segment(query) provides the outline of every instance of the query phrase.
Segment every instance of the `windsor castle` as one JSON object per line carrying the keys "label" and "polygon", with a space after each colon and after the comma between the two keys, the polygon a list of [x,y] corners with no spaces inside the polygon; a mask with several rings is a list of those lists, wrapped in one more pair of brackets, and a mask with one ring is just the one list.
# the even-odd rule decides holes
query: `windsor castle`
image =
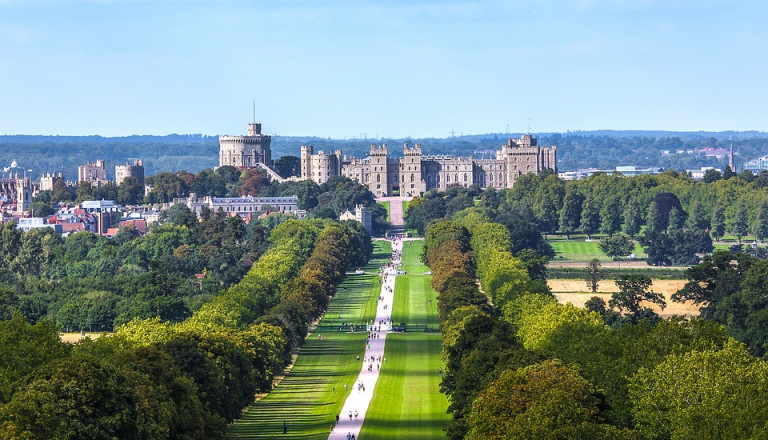
{"label": "windsor castle", "polygon": [[[458,157],[447,155],[422,155],[421,144],[403,145],[403,157],[389,157],[387,145],[371,145],[368,158],[346,157],[340,149],[332,153],[321,151],[315,153],[312,146],[301,146],[301,180],[312,180],[321,185],[333,176],[344,176],[366,185],[376,197],[398,195],[409,197],[418,196],[427,191],[434,189],[442,190],[457,185],[466,187],[475,184],[482,188],[509,188],[513,186],[517,178],[527,173],[538,173],[548,169],[556,172],[556,147],[545,148],[537,146],[537,139],[526,133],[518,139],[510,139],[496,153],[495,158]],[[248,136],[220,136],[220,166],[229,165],[240,167],[263,167],[274,180],[284,180],[272,170],[271,149],[271,137],[261,133],[261,124],[248,124]]]}
{"label": "windsor castle", "polygon": [[369,157],[361,159],[345,157],[339,149],[332,154],[320,151],[315,154],[311,146],[301,146],[301,180],[312,180],[320,184],[335,176],[345,176],[364,184],[376,197],[391,196],[396,193],[408,197],[418,196],[431,189],[443,190],[451,186],[468,186],[476,184],[482,188],[511,188],[519,176],[530,173],[539,173],[546,169],[556,171],[556,147],[546,148],[538,147],[536,139],[529,135],[524,135],[519,139],[510,139],[496,153],[496,158],[478,159],[445,155],[423,155],[421,145],[417,143],[413,147],[403,144],[403,158],[389,157],[386,144],[379,146],[371,145]]}

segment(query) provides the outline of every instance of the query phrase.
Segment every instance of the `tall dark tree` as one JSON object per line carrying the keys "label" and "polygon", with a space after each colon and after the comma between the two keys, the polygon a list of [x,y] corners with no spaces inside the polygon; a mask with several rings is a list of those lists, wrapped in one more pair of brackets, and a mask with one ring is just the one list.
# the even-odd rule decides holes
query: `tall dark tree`
{"label": "tall dark tree", "polygon": [[582,209],[580,225],[580,230],[588,236],[588,239],[591,239],[591,235],[598,231],[600,224],[600,208],[598,203],[593,196],[587,196],[582,205]]}
{"label": "tall dark tree", "polygon": [[722,238],[725,232],[725,215],[723,207],[718,203],[714,208],[712,213],[711,228],[711,234],[716,241]]}
{"label": "tall dark tree", "polygon": [[609,236],[621,229],[621,205],[618,197],[609,197],[603,204],[600,214],[601,219],[600,232]]}
{"label": "tall dark tree", "polygon": [[280,157],[274,161],[274,168],[277,173],[283,178],[287,178],[291,176],[301,176],[301,162],[299,157],[290,155]]}
{"label": "tall dark tree", "polygon": [[559,218],[559,226],[560,232],[565,233],[567,238],[570,239],[570,234],[577,232],[579,229],[583,199],[583,196],[572,186],[567,188]]}
{"label": "tall dark tree", "polygon": [[768,202],[764,201],[760,206],[755,223],[754,229],[753,230],[755,235],[762,244],[767,236],[768,238]]}
{"label": "tall dark tree", "polygon": [[613,294],[609,302],[609,306],[625,313],[629,317],[634,320],[638,319],[643,315],[653,314],[652,310],[642,306],[642,302],[657,304],[662,310],[667,306],[662,295],[648,289],[652,283],[651,279],[642,275],[623,275],[615,281],[620,290],[619,292]]}
{"label": "tall dark tree", "polygon": [[640,231],[644,215],[636,198],[631,197],[625,205],[623,214],[624,220],[624,231],[631,237],[635,237]]}
{"label": "tall dark tree", "polygon": [[731,220],[730,227],[731,232],[736,235],[738,240],[738,244],[741,245],[741,241],[743,236],[747,234],[748,230],[748,219],[746,210],[743,204],[742,204],[737,207],[735,214]]}

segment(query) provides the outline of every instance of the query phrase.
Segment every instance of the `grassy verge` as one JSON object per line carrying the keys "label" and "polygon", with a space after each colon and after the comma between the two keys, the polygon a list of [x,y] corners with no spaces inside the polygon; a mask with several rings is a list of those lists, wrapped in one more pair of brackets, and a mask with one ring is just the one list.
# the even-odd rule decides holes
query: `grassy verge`
{"label": "grassy verge", "polygon": [[[599,248],[599,241],[593,237],[593,241],[587,241],[582,238],[572,238],[568,240],[564,237],[556,236],[548,239],[548,241],[555,251],[556,255],[553,261],[588,261],[594,258],[604,261],[611,261],[611,258],[605,255]],[[646,258],[647,255],[639,244],[635,242],[635,247],[633,252],[637,258]]]}
{"label": "grassy verge", "polygon": [[386,212],[386,221],[389,222],[390,222],[390,202],[388,201],[384,201],[386,202],[379,202],[379,204],[383,206],[385,208]]}
{"label": "grassy verge", "polygon": [[[383,368],[359,438],[384,440],[405,439],[427,440],[445,438],[443,427],[450,416],[446,414],[447,398],[439,392],[441,357],[441,334],[416,331],[389,335],[387,339],[385,354],[387,361]],[[429,285],[430,276],[423,274],[429,269],[418,261],[423,241],[404,243],[403,268],[408,274],[397,279],[392,321],[418,325],[426,324],[436,326],[438,321],[435,294]]]}
{"label": "grassy verge", "polygon": [[[248,409],[243,416],[229,427],[228,438],[268,439],[281,438],[306,439],[327,439],[330,425],[335,421],[335,416],[341,409],[352,387],[345,391],[344,384],[353,384],[361,367],[354,357],[364,354],[364,341],[367,336],[366,332],[344,333],[329,330],[322,333],[326,340],[320,340],[317,335],[310,337],[302,348],[291,372],[271,393]],[[328,327],[322,322],[320,328],[335,328],[340,314],[346,322],[362,322],[374,318],[380,289],[379,278],[376,274],[379,267],[384,264],[391,254],[390,242],[376,241],[371,262],[364,269],[366,273],[362,275],[349,274],[330,303],[324,321],[329,321]],[[282,435],[282,421],[288,423],[288,434]]]}
{"label": "grassy verge", "polygon": [[393,311],[391,318],[393,323],[405,322],[408,326],[412,326],[422,329],[426,325],[432,329],[437,329],[439,322],[437,310],[436,292],[430,287],[431,275],[423,274],[430,269],[419,261],[423,241],[405,241],[402,263],[402,268],[406,273],[406,275],[397,276]]}

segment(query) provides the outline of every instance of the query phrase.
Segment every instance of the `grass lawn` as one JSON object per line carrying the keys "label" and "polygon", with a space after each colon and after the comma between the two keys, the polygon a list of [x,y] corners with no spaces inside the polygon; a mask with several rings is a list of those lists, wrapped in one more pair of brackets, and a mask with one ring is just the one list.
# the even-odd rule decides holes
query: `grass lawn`
{"label": "grass lawn", "polygon": [[441,341],[439,333],[408,332],[387,336],[385,355],[387,361],[383,368],[359,438],[367,440],[398,440],[403,439],[414,440],[445,439],[443,428],[450,417],[446,412],[448,404],[447,398],[439,392],[440,376],[437,369],[441,366]]}
{"label": "grass lawn", "polygon": [[390,202],[388,201],[384,201],[386,202],[377,202],[385,208],[386,212],[386,221],[389,222],[390,220]]}
{"label": "grass lawn", "polygon": [[[269,439],[278,438],[309,439],[327,439],[330,425],[335,422],[335,416],[341,409],[352,387],[345,392],[343,384],[353,384],[360,370],[360,364],[354,360],[356,356],[364,354],[364,342],[367,336],[365,331],[354,334],[324,331],[325,341],[319,340],[316,334],[309,338],[301,350],[291,373],[267,396],[250,407],[241,418],[228,427],[228,438]],[[328,323],[336,325],[340,314],[346,322],[362,322],[374,318],[380,291],[379,278],[376,274],[381,265],[385,264],[391,253],[390,242],[376,241],[371,263],[363,268],[367,274],[361,275],[349,274],[330,303],[326,315]],[[282,435],[282,421],[288,423],[288,435]]]}
{"label": "grass lawn", "polygon": [[[594,239],[588,242],[583,239],[575,239],[567,240],[563,237],[552,237],[547,240],[556,252],[554,260],[575,261],[588,261],[594,258],[604,261],[612,261],[612,259],[604,254],[599,247],[599,240]],[[637,243],[635,243],[634,253],[638,259],[647,257],[641,246]]]}
{"label": "grass lawn", "polygon": [[[361,439],[398,439],[421,440],[446,438],[442,428],[450,417],[446,412],[448,404],[447,398],[439,392],[441,357],[441,339],[439,333],[426,333],[421,331],[387,335],[385,354],[387,362],[383,367],[360,435]],[[418,261],[423,241],[404,243],[403,268],[408,274],[404,276],[398,276],[393,309],[393,323],[404,322],[411,324],[428,324],[436,326],[438,321],[435,294],[429,285],[430,276],[422,274],[429,269]]]}
{"label": "grass lawn", "polygon": [[418,260],[422,250],[423,240],[405,242],[402,263],[402,269],[406,271],[406,275],[397,276],[393,311],[391,317],[393,323],[405,322],[409,326],[416,326],[421,327],[425,325],[435,329],[439,324],[437,309],[436,292],[430,287],[431,275],[423,275],[430,269]]}

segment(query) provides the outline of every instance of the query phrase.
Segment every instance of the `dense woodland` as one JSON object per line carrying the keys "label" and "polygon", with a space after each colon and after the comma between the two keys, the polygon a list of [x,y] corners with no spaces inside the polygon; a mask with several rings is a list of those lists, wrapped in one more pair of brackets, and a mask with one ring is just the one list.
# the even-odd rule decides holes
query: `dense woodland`
{"label": "dense woodland", "polygon": [[[78,165],[101,158],[107,160],[107,177],[113,177],[114,166],[124,164],[128,159],[139,158],[144,160],[147,175],[183,169],[193,173],[217,165],[219,145],[217,136],[190,135],[138,136],[107,138],[96,136],[0,136],[0,164],[7,166],[15,159],[24,169],[32,169],[32,176],[37,177],[43,172],[62,171],[67,179],[76,179]],[[738,167],[745,161],[768,154],[768,134],[761,132],[719,132],[586,131],[580,132],[537,134],[540,146],[558,146],[558,170],[572,170],[583,168],[611,169],[621,165],[631,165],[679,170],[712,166],[723,170],[727,162],[726,158],[708,158],[703,155],[675,154],[664,156],[661,151],[693,150],[707,148],[729,148],[732,143],[736,152],[735,158]],[[420,139],[338,139],[290,136],[272,136],[272,157],[298,156],[301,145],[312,145],[318,150],[333,151],[340,148],[346,154],[366,157],[371,143],[387,143],[393,156],[402,155],[402,142],[421,143],[424,154],[451,154],[461,156],[492,156],[509,137],[519,137],[519,132]]]}

